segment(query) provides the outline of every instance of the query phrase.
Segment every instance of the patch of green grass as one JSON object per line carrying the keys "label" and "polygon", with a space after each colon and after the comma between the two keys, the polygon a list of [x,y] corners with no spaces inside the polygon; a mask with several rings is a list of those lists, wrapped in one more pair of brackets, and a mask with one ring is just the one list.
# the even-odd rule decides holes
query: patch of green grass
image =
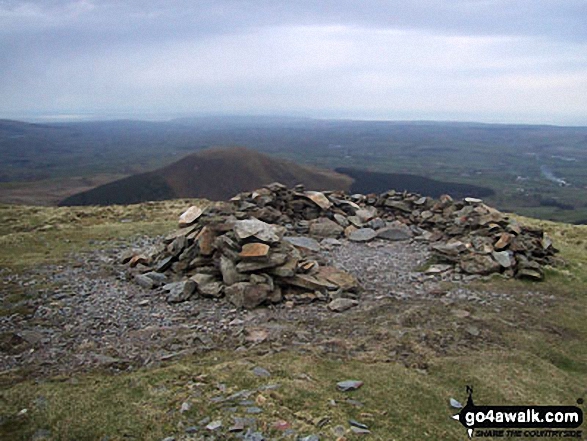
{"label": "patch of green grass", "polygon": [[[249,397],[264,412],[255,416],[266,434],[275,433],[274,423],[281,420],[289,422],[299,435],[318,434],[324,439],[334,439],[331,429],[340,424],[348,429],[350,418],[366,423],[372,432],[370,439],[379,440],[464,439],[464,429],[449,417],[456,412],[447,405],[450,397],[465,401],[465,385],[473,385],[478,404],[574,404],[584,391],[585,377],[526,352],[486,352],[432,360],[428,374],[392,363],[375,363],[304,356],[291,352],[267,356],[251,355],[235,360],[233,354],[215,353],[196,359],[187,359],[165,367],[116,375],[94,373],[77,377],[77,383],[62,379],[38,383],[24,382],[0,392],[0,436],[16,440],[27,440],[39,429],[49,429],[56,440],[95,440],[107,436],[111,439],[160,440],[166,436],[182,434],[183,428],[196,424],[201,418],[222,419],[225,429],[232,423],[231,412],[225,411],[229,407],[238,407],[236,415],[247,416],[239,401],[213,404],[212,397],[225,397],[242,390],[256,391]],[[336,382],[355,378],[364,382],[363,387],[353,392],[337,391]],[[263,366],[273,374],[270,378],[256,378],[251,371],[255,365]],[[262,385],[279,384],[276,390],[258,390]],[[183,401],[193,406],[184,414],[179,412]],[[360,408],[346,399],[350,399],[363,404]],[[362,439],[349,433],[348,440]],[[24,415],[18,415],[23,409],[28,409]]]}
{"label": "patch of green grass", "polygon": [[145,235],[151,236],[165,234],[177,226],[177,217],[190,205],[206,205],[210,203],[202,200],[174,200],[123,206],[91,207],[39,207],[0,205],[0,267],[7,267],[19,270],[46,262],[56,263],[63,260],[67,254],[104,246],[98,242],[108,240],[119,241]]}

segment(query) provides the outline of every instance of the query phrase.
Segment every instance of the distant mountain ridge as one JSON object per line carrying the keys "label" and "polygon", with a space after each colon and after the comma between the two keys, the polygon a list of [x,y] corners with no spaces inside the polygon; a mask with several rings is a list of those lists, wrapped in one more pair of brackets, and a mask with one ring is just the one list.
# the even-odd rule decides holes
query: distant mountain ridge
{"label": "distant mountain ridge", "polygon": [[149,172],[130,176],[71,196],[60,202],[60,206],[126,204],[137,203],[152,200],[159,200],[179,198],[204,198],[212,200],[226,200],[238,193],[255,189],[272,182],[280,182],[290,187],[302,183],[307,189],[320,190],[349,190],[354,179],[336,172],[298,164],[288,161],[271,157],[250,149],[238,147],[236,148],[216,148],[199,151],[165,167]]}

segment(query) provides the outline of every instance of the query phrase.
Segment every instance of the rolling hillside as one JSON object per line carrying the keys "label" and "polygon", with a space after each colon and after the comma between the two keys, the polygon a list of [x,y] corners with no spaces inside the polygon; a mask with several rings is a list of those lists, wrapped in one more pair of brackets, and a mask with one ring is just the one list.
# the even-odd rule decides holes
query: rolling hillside
{"label": "rolling hillside", "polygon": [[335,189],[348,190],[352,182],[350,177],[331,171],[300,165],[281,159],[276,159],[246,148],[218,148],[204,150],[188,156],[163,168],[150,172],[130,176],[74,195],[63,200],[59,205],[99,205],[136,203],[146,201],[179,198],[205,198],[213,200],[225,200],[240,192],[255,189],[272,182],[280,182],[288,186],[303,184],[309,189]]}

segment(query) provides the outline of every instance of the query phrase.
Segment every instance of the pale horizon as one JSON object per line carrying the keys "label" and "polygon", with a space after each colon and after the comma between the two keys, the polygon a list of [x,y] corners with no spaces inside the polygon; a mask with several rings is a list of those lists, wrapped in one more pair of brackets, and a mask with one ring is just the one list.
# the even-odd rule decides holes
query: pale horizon
{"label": "pale horizon", "polygon": [[195,2],[76,0],[25,1],[11,0],[0,3],[0,118],[31,120],[169,119],[171,115],[288,115],[322,119],[464,121],[487,123],[587,126],[587,2],[580,0],[563,1],[453,0],[442,2],[419,0],[396,4],[381,0],[358,2],[349,0],[244,2],[225,0]]}

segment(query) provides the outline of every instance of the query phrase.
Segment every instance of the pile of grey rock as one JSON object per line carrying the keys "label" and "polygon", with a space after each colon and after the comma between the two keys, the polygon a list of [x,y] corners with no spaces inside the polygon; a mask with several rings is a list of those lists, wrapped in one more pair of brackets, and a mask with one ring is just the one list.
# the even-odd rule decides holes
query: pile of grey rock
{"label": "pile of grey rock", "polygon": [[287,188],[277,182],[251,192],[241,193],[228,202],[201,209],[193,205],[179,217],[179,230],[167,236],[161,245],[149,253],[123,255],[123,262],[133,267],[135,281],[146,288],[164,287],[169,302],[181,302],[197,296],[226,299],[238,308],[253,308],[266,303],[328,301],[334,310],[347,308],[355,304],[360,288],[355,276],[326,264],[320,254],[320,248],[340,245],[340,240],[367,242],[377,240],[425,242],[429,244],[436,262],[427,269],[428,274],[454,271],[477,275],[500,273],[507,277],[543,279],[543,265],[552,264],[556,250],[542,230],[525,227],[499,211],[484,204],[481,200],[472,198],[456,201],[446,195],[436,199],[405,192],[389,191],[379,195],[347,194],[339,191],[333,192],[304,191],[304,187]]}

